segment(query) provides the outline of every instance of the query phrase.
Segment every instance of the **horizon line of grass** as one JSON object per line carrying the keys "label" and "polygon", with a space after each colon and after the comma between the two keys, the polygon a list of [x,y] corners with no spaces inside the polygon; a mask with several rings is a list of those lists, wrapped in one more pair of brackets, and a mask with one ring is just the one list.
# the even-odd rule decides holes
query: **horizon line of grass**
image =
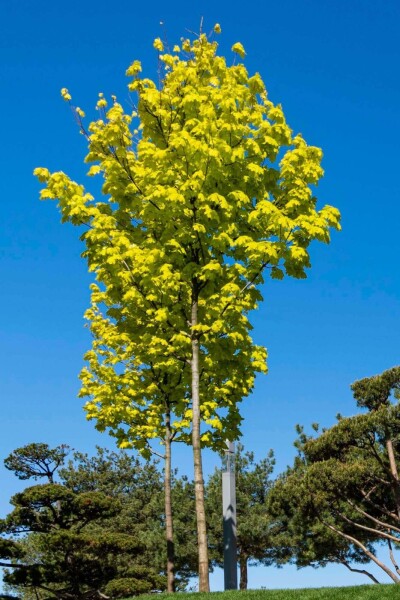
{"label": "horizon line of grass", "polygon": [[[190,592],[178,592],[179,600],[194,600],[193,596],[198,600],[203,600],[210,599],[210,595],[215,596],[224,596],[224,600],[240,600],[246,600],[247,595],[249,600],[393,600],[395,591],[397,584],[368,584],[366,585],[340,587],[327,587],[292,589],[273,589],[231,590],[223,592],[212,592],[208,593]],[[141,600],[154,600],[154,594],[140,595]],[[163,598],[171,599],[177,596],[175,594],[162,593]],[[138,597],[129,597],[124,600],[136,600]],[[399,585],[398,596],[400,600],[400,587]]]}

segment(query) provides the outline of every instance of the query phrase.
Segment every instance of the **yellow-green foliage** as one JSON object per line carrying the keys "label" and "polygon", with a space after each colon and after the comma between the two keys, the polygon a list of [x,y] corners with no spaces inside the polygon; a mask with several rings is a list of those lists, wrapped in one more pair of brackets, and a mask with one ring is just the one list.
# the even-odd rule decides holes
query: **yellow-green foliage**
{"label": "yellow-green foliage", "polygon": [[[100,117],[85,127],[83,110],[74,108],[89,143],[89,175],[103,177],[103,200],[97,200],[62,172],[52,173],[41,167],[34,172],[45,185],[41,198],[57,199],[64,221],[90,225],[83,236],[86,246],[84,255],[98,282],[92,286],[92,305],[86,315],[93,335],[93,349],[86,355],[87,366],[82,373],[82,395],[91,398],[86,406],[88,417],[97,419],[99,428],[109,428],[123,445],[132,445],[146,452],[147,441],[162,434],[166,401],[173,409],[175,434],[185,440],[191,422],[190,373],[191,341],[195,336],[200,342],[201,408],[204,424],[202,443],[213,446],[237,436],[241,418],[237,403],[253,389],[255,373],[266,371],[266,350],[252,342],[248,314],[262,298],[257,288],[267,273],[280,280],[286,274],[305,278],[305,269],[310,266],[308,247],[313,239],[328,243],[330,227],[339,228],[339,212],[329,205],[318,211],[311,187],[322,177],[321,149],[310,146],[287,126],[281,106],[271,103],[259,73],[250,76],[241,62],[228,66],[225,59],[217,54],[217,43],[202,35],[193,41],[185,40],[170,53],[165,52],[161,39],[155,40],[161,74],[159,84],[141,76],[142,67],[136,59],[127,71],[130,91],[137,94],[138,106],[128,114],[114,96],[109,103],[101,93],[97,105]],[[194,296],[198,299],[198,324],[193,326],[190,314]],[[243,46],[238,42],[231,47],[239,62],[246,55]],[[64,88],[61,95],[71,104],[71,94]]]}

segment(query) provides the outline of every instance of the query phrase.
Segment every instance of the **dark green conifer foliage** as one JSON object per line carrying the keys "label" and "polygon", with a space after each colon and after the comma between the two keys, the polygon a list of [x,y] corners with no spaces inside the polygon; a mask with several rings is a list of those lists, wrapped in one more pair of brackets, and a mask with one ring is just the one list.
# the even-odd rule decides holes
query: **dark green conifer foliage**
{"label": "dark green conifer foliage", "polygon": [[[300,453],[294,465],[278,480],[270,497],[269,505],[271,511],[288,533],[281,538],[281,545],[286,547],[288,555],[300,566],[310,564],[318,566],[331,562],[339,562],[354,570],[350,563],[354,561],[375,563],[394,583],[400,583],[400,570],[397,563],[396,554],[400,547],[400,493],[399,470],[400,440],[400,404],[396,399],[400,385],[400,367],[396,367],[376,376],[357,381],[351,386],[358,406],[369,410],[349,418],[338,417],[338,423],[315,437],[305,435],[303,429],[299,428],[299,437],[296,444]],[[387,560],[376,557],[375,551],[379,544],[387,547]],[[359,570],[375,580],[365,569]]]}
{"label": "dark green conifer foliage", "polygon": [[[156,571],[164,576],[166,561],[164,501],[163,480],[157,463],[150,461],[144,461],[131,454],[124,452],[112,452],[98,447],[96,455],[92,457],[78,452],[74,453],[73,459],[60,472],[61,479],[67,487],[76,491],[99,490],[116,498],[122,504],[119,513],[100,525],[112,531],[130,532],[140,541],[142,548],[140,556],[141,564],[152,565]],[[184,589],[190,577],[195,575],[197,568],[196,525],[194,509],[194,486],[184,477],[179,477],[175,471],[172,481],[172,503],[175,508],[174,519],[175,523],[176,585],[178,590]]]}
{"label": "dark green conifer foliage", "polygon": [[[110,597],[116,598],[139,593],[165,590],[165,576],[143,560],[143,541],[134,527],[124,529],[107,526],[119,517],[122,508],[121,491],[117,486],[118,482],[108,479],[108,490],[106,484],[101,491],[94,485],[85,486],[82,478],[76,482],[76,486],[68,485],[66,476],[63,483],[53,483],[55,470],[50,465],[47,476],[49,483],[32,486],[13,496],[11,502],[14,508],[10,514],[0,522],[0,530],[3,535],[0,545],[0,556],[3,566],[9,567],[4,579],[7,584],[14,587],[23,598],[31,598],[34,591],[36,598],[57,598],[64,600],[72,600]],[[44,445],[32,444],[13,453],[14,459],[22,455],[26,459],[32,450],[31,460],[27,460],[30,470],[33,463],[42,465],[49,456],[49,449]],[[15,463],[17,474],[22,473],[19,461]],[[31,477],[38,477],[35,465]],[[122,488],[128,482],[120,481]],[[7,465],[12,465],[11,460],[7,459]],[[45,455],[40,456],[41,449]]]}
{"label": "dark green conifer foliage", "polygon": [[15,450],[3,461],[6,468],[14,472],[17,477],[22,480],[26,480],[32,478],[36,480],[45,477],[51,484],[53,481],[53,475],[63,463],[69,451],[68,445],[61,445],[53,449],[49,448],[48,444],[40,443],[31,443]]}

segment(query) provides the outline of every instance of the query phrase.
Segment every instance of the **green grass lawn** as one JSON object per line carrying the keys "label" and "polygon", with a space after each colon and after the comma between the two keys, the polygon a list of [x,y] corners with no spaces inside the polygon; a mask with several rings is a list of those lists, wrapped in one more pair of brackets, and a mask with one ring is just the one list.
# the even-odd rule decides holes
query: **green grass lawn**
{"label": "green grass lawn", "polygon": [[[209,594],[199,594],[179,593],[178,595],[162,594],[163,599],[175,598],[177,600],[211,600],[211,595],[213,600],[393,600],[400,599],[400,586],[394,585],[367,585],[350,587],[332,588],[293,589],[287,590],[256,590],[242,591],[216,592]],[[154,595],[140,596],[141,600],[154,600]]]}

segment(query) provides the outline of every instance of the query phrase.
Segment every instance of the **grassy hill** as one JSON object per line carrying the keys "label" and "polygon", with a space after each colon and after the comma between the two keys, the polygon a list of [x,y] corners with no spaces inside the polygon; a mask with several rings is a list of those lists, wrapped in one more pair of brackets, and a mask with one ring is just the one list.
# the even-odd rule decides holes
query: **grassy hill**
{"label": "grassy hill", "polygon": [[[400,600],[400,586],[394,585],[371,585],[335,588],[323,588],[279,590],[260,590],[217,592],[209,594],[199,594],[179,593],[178,595],[162,594],[162,599],[191,600],[396,600]],[[154,595],[140,597],[141,600],[154,600]]]}

